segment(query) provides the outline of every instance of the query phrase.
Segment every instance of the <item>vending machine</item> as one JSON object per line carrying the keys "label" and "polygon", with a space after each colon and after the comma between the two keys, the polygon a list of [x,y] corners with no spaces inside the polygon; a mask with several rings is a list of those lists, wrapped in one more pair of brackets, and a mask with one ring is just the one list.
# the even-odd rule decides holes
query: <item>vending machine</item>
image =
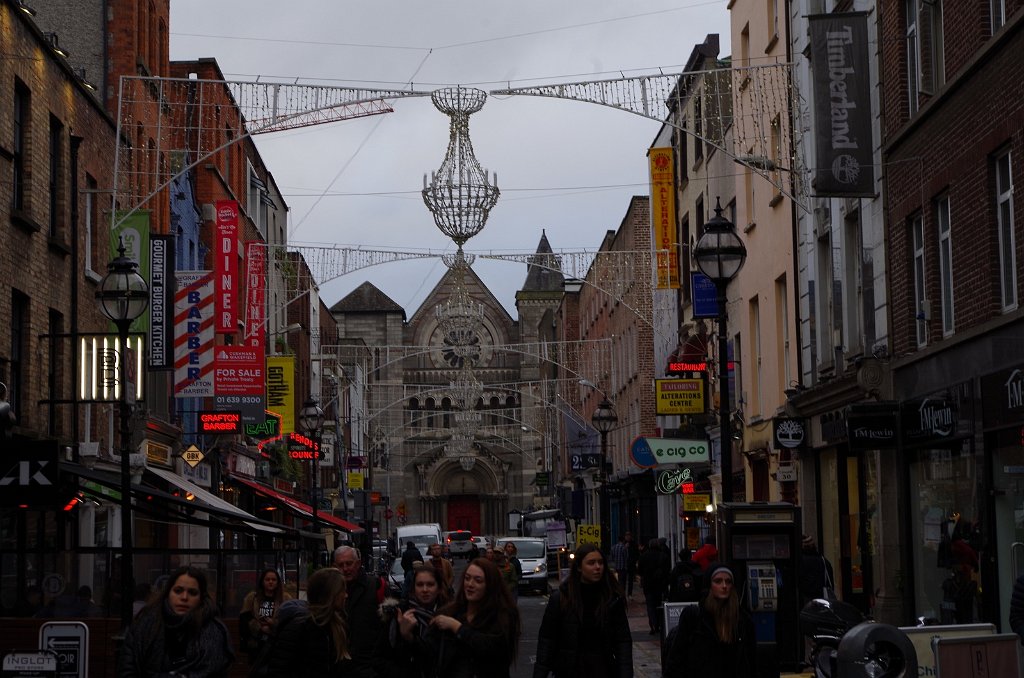
{"label": "vending machine", "polygon": [[720,560],[733,566],[740,602],[753,615],[757,640],[757,662],[759,678],[777,678],[781,670],[798,671],[803,651],[803,643],[797,623],[799,610],[798,572],[802,536],[801,529],[800,508],[788,503],[726,503],[717,505],[717,539]]}

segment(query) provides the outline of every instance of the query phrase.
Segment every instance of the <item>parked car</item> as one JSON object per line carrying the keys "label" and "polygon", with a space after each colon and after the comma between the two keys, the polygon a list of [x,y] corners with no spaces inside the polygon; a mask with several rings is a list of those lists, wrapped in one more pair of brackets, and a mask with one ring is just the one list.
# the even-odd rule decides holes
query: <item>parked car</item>
{"label": "parked car", "polygon": [[497,539],[496,548],[502,549],[506,543],[510,542],[514,543],[517,549],[517,556],[522,567],[522,577],[519,581],[519,592],[535,591],[542,594],[547,594],[549,590],[547,560],[547,544],[545,539],[528,537],[507,536]]}
{"label": "parked car", "polygon": [[395,559],[392,564],[389,571],[386,576],[386,583],[388,595],[392,597],[401,598],[403,593],[405,579],[405,575],[400,559]]}
{"label": "parked car", "polygon": [[473,534],[467,530],[456,530],[442,533],[443,543],[446,547],[449,555],[453,558],[457,556],[470,557],[474,550]]}
{"label": "parked car", "polygon": [[489,544],[486,537],[481,535],[473,535],[471,539],[473,544],[476,548],[478,552],[477,556],[478,555],[482,556],[486,550]]}

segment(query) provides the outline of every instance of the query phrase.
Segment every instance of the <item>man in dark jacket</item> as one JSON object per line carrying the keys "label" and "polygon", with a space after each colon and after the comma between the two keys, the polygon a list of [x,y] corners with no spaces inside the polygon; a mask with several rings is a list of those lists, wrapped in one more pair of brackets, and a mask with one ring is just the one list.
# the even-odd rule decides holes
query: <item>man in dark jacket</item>
{"label": "man in dark jacket", "polygon": [[352,657],[351,667],[353,676],[360,678],[374,678],[376,674],[374,663],[374,651],[384,627],[377,613],[378,603],[378,589],[382,587],[382,582],[376,577],[365,574],[361,568],[361,558],[357,549],[347,546],[341,546],[334,551],[334,564],[342,573],[346,581],[347,594],[346,605],[346,616],[349,632],[349,650]]}
{"label": "man in dark jacket", "polygon": [[651,635],[659,633],[663,625],[659,610],[667,584],[667,578],[670,567],[670,561],[668,556],[661,548],[658,539],[651,539],[647,548],[639,560],[639,572],[641,579],[642,589],[644,593]]}

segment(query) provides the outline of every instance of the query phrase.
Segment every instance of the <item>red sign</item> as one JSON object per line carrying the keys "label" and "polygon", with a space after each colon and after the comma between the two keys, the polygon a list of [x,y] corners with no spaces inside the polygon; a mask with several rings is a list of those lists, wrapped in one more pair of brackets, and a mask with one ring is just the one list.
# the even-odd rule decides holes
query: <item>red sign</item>
{"label": "red sign", "polygon": [[216,227],[214,261],[214,267],[216,286],[216,316],[215,325],[217,333],[233,333],[237,331],[236,284],[238,277],[238,202],[233,200],[217,200],[216,205]]}
{"label": "red sign", "polygon": [[241,433],[241,412],[206,411],[198,412],[199,433]]}
{"label": "red sign", "polygon": [[226,345],[217,347],[215,355],[215,369],[214,390],[216,395],[261,396],[264,391],[265,362],[262,349],[245,346]]}
{"label": "red sign", "polygon": [[289,446],[288,454],[292,459],[303,460],[312,460],[321,458],[318,444],[313,440],[299,433],[292,432],[288,434]]}
{"label": "red sign", "polygon": [[266,287],[266,249],[258,242],[252,241],[247,243],[246,250],[246,312],[244,340],[244,344],[255,347],[262,347],[264,343],[266,323],[265,301]]}
{"label": "red sign", "polygon": [[707,362],[669,362],[667,372],[669,374],[676,374],[694,372],[701,372],[707,370]]}

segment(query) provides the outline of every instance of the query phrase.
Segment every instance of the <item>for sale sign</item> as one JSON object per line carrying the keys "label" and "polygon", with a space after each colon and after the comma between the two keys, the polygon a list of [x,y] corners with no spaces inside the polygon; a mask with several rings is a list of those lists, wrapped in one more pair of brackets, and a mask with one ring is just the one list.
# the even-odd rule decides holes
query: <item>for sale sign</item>
{"label": "for sale sign", "polygon": [[262,349],[258,347],[226,345],[216,348],[215,389],[216,395],[262,395],[264,391],[264,376],[265,364]]}

